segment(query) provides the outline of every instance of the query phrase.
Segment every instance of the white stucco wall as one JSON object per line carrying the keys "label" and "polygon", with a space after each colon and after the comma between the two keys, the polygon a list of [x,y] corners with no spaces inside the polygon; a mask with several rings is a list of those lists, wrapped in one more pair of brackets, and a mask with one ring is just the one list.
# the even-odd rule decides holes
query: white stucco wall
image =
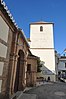
{"label": "white stucco wall", "polygon": [[4,45],[0,43],[0,57],[2,57],[6,58],[7,51],[7,47]]}
{"label": "white stucco wall", "polygon": [[2,76],[3,70],[4,63],[2,62],[0,62],[0,76]]}
{"label": "white stucco wall", "polygon": [[0,80],[0,93],[1,91],[2,80]]}
{"label": "white stucco wall", "polygon": [[[37,25],[31,25],[30,28],[30,36],[31,44],[30,42],[31,46],[30,44],[31,48],[54,48],[53,35],[53,24],[39,24]],[[40,26],[43,26],[43,31],[40,31]]]}
{"label": "white stucco wall", "polygon": [[[30,27],[30,40],[31,40],[30,44],[31,52],[35,55],[41,58],[39,59],[44,62],[45,62],[44,66],[45,66],[47,71],[46,75],[44,74],[47,78],[47,75],[51,75],[49,76],[53,75],[52,77],[51,77],[54,82],[55,80],[55,74],[54,76],[53,73],[56,74],[55,67],[55,56],[54,45],[53,30],[53,24],[48,24],[50,23],[46,24],[42,23],[44,24],[37,24],[39,23],[35,24],[31,24]],[[40,31],[40,26],[44,27],[43,28],[43,31]],[[44,68],[43,68],[44,70],[46,69]]]}
{"label": "white stucco wall", "polygon": [[31,49],[31,52],[35,55],[41,58],[40,59],[40,60],[45,62],[44,66],[46,66],[48,70],[52,70],[50,71],[55,72],[55,54],[53,49]]}
{"label": "white stucco wall", "polygon": [[7,42],[8,38],[8,34],[9,28],[8,26],[1,16],[0,17],[0,38],[6,42]]}
{"label": "white stucco wall", "polygon": [[50,80],[55,82],[56,80],[56,79],[55,75],[44,75],[44,79],[45,77],[47,81],[49,76],[50,78]]}

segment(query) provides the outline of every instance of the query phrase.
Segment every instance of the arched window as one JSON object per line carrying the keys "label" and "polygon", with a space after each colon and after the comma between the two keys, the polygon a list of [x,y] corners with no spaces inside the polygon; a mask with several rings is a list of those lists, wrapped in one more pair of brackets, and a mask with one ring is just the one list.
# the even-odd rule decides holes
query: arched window
{"label": "arched window", "polygon": [[43,31],[43,26],[40,26],[40,31]]}

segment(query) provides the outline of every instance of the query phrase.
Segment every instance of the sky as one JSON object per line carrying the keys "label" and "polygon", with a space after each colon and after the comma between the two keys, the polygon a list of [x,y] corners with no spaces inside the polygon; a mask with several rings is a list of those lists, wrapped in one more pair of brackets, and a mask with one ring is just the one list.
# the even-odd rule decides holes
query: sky
{"label": "sky", "polygon": [[55,50],[59,53],[61,54],[64,50],[66,47],[66,0],[4,0],[6,4],[8,7],[8,8],[13,16],[13,17],[15,20],[18,26],[22,29],[23,29],[24,32],[27,38],[31,37],[30,36],[30,32],[29,34],[30,31],[29,26],[30,23],[39,21],[52,22],[54,23],[54,42]]}

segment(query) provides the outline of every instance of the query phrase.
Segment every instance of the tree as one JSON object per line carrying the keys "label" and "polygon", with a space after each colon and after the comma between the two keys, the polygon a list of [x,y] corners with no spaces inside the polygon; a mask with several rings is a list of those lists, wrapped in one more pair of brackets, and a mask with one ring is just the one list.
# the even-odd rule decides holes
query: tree
{"label": "tree", "polygon": [[41,72],[42,70],[41,69],[42,65],[43,65],[41,60],[39,58],[37,61],[37,72]]}

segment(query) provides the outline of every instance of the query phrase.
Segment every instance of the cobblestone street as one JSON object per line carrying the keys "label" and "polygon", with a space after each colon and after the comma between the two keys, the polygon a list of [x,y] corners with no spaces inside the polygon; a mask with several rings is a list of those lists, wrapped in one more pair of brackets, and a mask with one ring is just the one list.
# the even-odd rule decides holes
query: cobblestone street
{"label": "cobblestone street", "polygon": [[38,99],[66,99],[66,84],[64,83],[47,83],[45,84],[44,84],[35,88],[31,89],[30,90],[25,92],[25,93],[32,94],[36,94]]}

